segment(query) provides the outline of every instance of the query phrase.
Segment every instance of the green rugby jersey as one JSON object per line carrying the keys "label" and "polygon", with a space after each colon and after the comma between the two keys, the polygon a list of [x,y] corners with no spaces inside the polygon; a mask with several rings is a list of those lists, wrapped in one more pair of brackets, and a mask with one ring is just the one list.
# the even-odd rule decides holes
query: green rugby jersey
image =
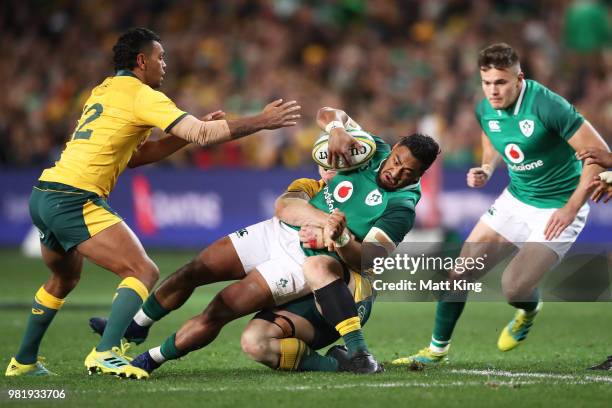
{"label": "green rugby jersey", "polygon": [[576,188],[580,178],[582,166],[581,162],[575,158],[573,149],[567,142],[582,124],[584,119],[569,102],[537,82],[532,80],[525,80],[518,98],[514,104],[503,110],[493,109],[486,97],[476,106],[475,113],[481,127],[495,148],[501,155],[507,166],[510,178],[509,192],[520,201],[538,208],[559,208],[564,206]]}
{"label": "green rugby jersey", "polygon": [[[371,229],[375,227],[385,232],[391,240],[398,244],[413,226],[415,217],[415,207],[421,196],[420,182],[405,187],[394,191],[388,191],[380,187],[376,182],[378,170],[389,155],[391,150],[389,145],[377,137],[373,136],[377,147],[375,155],[367,164],[356,170],[345,172],[338,172],[330,182],[310,200],[310,204],[323,211],[330,213],[336,208],[345,213],[349,230],[354,234],[357,240],[362,241]],[[313,251],[305,249],[307,256],[328,251]]]}

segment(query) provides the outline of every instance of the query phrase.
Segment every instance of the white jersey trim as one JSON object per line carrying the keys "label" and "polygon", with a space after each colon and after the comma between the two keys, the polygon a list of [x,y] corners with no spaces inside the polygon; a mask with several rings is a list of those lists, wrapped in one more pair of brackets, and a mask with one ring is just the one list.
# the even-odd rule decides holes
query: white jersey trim
{"label": "white jersey trim", "polygon": [[521,85],[521,89],[515,108],[513,114],[514,116],[518,115],[522,102],[526,88],[526,83],[524,79],[523,78]]}

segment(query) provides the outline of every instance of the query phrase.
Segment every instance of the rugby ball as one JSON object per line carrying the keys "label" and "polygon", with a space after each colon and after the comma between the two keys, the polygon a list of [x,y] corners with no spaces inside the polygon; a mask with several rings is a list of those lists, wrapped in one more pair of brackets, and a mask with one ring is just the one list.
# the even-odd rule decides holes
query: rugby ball
{"label": "rugby ball", "polygon": [[350,149],[349,154],[351,158],[351,164],[344,163],[340,162],[337,168],[332,167],[328,162],[328,150],[329,134],[325,133],[314,144],[312,151],[312,159],[319,165],[326,169],[333,168],[337,170],[344,171],[352,170],[360,167],[367,163],[374,155],[376,151],[376,143],[372,136],[362,130],[351,129],[346,131],[358,142],[359,146]]}

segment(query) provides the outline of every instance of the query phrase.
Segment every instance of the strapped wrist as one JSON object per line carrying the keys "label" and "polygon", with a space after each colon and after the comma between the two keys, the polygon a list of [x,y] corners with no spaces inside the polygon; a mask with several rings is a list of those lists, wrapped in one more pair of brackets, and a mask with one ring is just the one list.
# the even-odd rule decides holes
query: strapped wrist
{"label": "strapped wrist", "polygon": [[329,134],[330,134],[331,130],[338,128],[340,128],[344,129],[344,124],[340,121],[336,121],[338,120],[328,123],[325,127],[325,132]]}

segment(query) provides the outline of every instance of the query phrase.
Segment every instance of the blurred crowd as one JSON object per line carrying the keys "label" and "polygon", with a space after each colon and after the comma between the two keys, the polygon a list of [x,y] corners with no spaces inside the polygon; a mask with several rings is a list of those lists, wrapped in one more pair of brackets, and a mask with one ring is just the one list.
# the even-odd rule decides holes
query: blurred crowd
{"label": "blurred crowd", "polygon": [[230,116],[256,114],[268,102],[279,97],[299,100],[303,117],[298,126],[262,134],[215,148],[190,148],[176,154],[164,165],[208,167],[213,166],[251,167],[255,168],[311,166],[310,149],[319,132],[313,120],[320,106],[341,107],[367,129],[391,142],[400,136],[419,130],[440,140],[446,166],[466,166],[480,160],[480,130],[472,112],[482,94],[476,61],[478,51],[489,43],[506,41],[518,50],[525,74],[569,99],[611,144],[612,133],[612,54],[610,50],[609,1],[535,0],[476,1],[458,0],[293,0],[137,1],[133,0],[39,1],[3,0],[0,9],[0,167],[44,166],[56,160],[72,131],[91,88],[113,73],[112,47],[120,33],[131,26],[145,26],[159,33],[167,53],[167,72],[162,89],[182,109],[200,115],[222,108]]}

